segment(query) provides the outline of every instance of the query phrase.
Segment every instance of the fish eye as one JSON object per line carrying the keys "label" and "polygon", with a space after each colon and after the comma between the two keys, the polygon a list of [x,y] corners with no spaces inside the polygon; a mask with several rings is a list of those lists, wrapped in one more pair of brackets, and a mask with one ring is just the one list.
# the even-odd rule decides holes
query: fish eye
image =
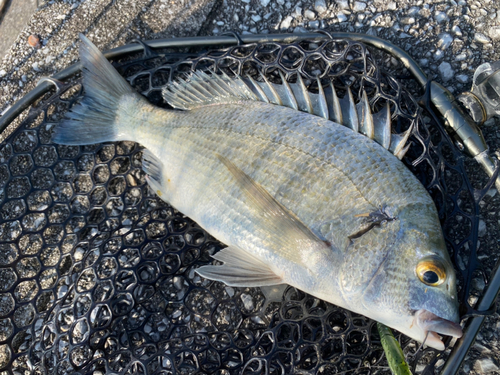
{"label": "fish eye", "polygon": [[446,277],[446,271],[443,263],[439,260],[434,257],[426,258],[420,261],[417,265],[416,269],[416,273],[421,282],[427,285],[432,286],[437,286],[441,284],[445,281]]}

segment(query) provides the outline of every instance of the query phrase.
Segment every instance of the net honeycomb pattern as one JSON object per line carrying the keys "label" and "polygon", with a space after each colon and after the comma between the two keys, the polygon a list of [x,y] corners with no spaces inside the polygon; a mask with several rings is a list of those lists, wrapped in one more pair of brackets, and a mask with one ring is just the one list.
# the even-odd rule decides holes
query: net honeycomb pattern
{"label": "net honeycomb pattern", "polygon": [[[210,255],[224,247],[189,219],[161,200],[148,188],[141,166],[142,148],[131,141],[84,146],[62,146],[51,143],[52,131],[67,110],[81,95],[81,84],[77,82],[61,85],[60,91],[46,96],[31,109],[28,117],[0,150],[0,369],[1,373],[70,374],[277,374],[304,373],[332,374],[343,372],[362,374],[388,373],[375,325],[371,320],[336,307],[288,286],[280,300],[268,300],[259,288],[234,288],[199,278],[194,269],[210,262]],[[322,83],[333,80],[341,95],[349,84],[358,98],[361,88],[365,88],[374,109],[390,101],[395,125],[400,132],[415,123],[414,146],[406,161],[434,195],[444,221],[451,214],[446,210],[447,188],[440,176],[439,165],[454,170],[461,167],[445,160],[433,142],[449,142],[445,136],[431,133],[423,125],[420,107],[400,82],[381,70],[363,44],[338,40],[328,42],[284,44],[272,43],[233,47],[214,51],[169,51],[137,58],[119,64],[118,68],[135,88],[156,104],[168,107],[161,99],[160,90],[173,79],[195,69],[223,70],[229,74],[251,75],[258,79],[260,70],[271,80],[280,83],[279,68],[292,83],[301,73],[312,92],[317,90],[315,77],[319,75]],[[412,356],[419,345],[401,336],[405,352]],[[414,358],[413,365],[429,354],[433,350],[421,352]],[[446,236],[456,257],[455,241]],[[455,191],[455,197],[463,190],[462,186]],[[462,213],[456,206],[452,213]]]}

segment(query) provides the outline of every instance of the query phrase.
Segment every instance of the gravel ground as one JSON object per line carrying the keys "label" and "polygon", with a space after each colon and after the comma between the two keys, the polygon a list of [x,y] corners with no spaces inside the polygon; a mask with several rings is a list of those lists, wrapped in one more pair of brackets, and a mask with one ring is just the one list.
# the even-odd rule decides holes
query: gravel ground
{"label": "gravel ground", "polygon": [[[78,32],[83,32],[102,50],[113,48],[138,37],[145,39],[218,34],[228,31],[247,33],[302,32],[306,30],[325,29],[331,31],[345,31],[372,34],[390,41],[406,50],[421,66],[428,75],[455,93],[470,89],[473,73],[480,64],[500,60],[500,5],[492,0],[470,1],[431,1],[404,0],[400,1],[376,0],[372,2],[341,0],[292,1],[280,0],[184,0],[180,1],[154,0],[49,1],[37,12],[12,46],[0,65],[0,114],[35,86],[39,78],[61,70],[77,59],[76,41]],[[460,373],[473,374],[500,373],[500,320],[496,314],[488,318]],[[491,271],[500,253],[500,195],[492,190],[482,204],[479,253],[487,271]],[[500,149],[500,122],[492,119],[482,128],[491,149]],[[476,180],[484,182],[485,178],[473,162],[469,166]],[[40,47],[32,47],[27,43],[29,35],[36,35],[40,41]]]}

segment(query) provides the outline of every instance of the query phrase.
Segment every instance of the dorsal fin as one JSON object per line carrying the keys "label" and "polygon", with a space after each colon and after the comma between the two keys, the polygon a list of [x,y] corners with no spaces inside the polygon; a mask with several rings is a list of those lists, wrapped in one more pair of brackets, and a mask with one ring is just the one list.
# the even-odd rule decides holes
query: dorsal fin
{"label": "dorsal fin", "polygon": [[410,126],[404,133],[400,134],[391,134],[391,144],[389,150],[397,157],[401,160],[404,156],[408,150],[411,145],[406,143],[412,132],[414,125],[414,121]]}
{"label": "dorsal fin", "polygon": [[265,75],[261,74],[262,81],[257,81],[249,76],[243,78],[237,75],[230,77],[226,74],[207,73],[200,71],[194,71],[191,76],[177,81],[167,86],[163,91],[163,96],[166,101],[175,108],[187,110],[215,104],[237,103],[246,100],[259,101],[288,107],[329,119],[373,139],[378,143],[401,159],[408,149],[407,141],[411,133],[411,129],[402,134],[391,134],[391,117],[389,104],[377,113],[373,113],[365,90],[361,91],[362,95],[357,104],[351,89],[347,86],[345,96],[339,99],[332,83],[324,89],[318,77],[318,94],[309,92],[301,76],[297,74],[297,83],[288,83],[283,73],[279,71],[283,84],[275,84],[269,81]]}
{"label": "dorsal fin", "polygon": [[359,121],[356,106],[352,92],[348,85],[346,95],[340,101],[342,112],[343,124],[341,124],[350,128],[355,132],[359,132]]}

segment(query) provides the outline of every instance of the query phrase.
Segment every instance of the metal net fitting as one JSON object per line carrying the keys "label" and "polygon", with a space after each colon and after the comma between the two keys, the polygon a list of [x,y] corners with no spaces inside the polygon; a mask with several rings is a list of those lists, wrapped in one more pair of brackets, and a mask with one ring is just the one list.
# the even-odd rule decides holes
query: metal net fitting
{"label": "metal net fitting", "polygon": [[[64,146],[51,143],[52,131],[68,109],[83,95],[80,81],[61,84],[31,107],[28,115],[0,150],[0,370],[10,373],[61,374],[266,374],[319,373],[390,374],[374,322],[289,287],[277,298],[258,288],[235,288],[198,277],[194,269],[211,262],[210,255],[224,247],[192,221],[158,198],[148,187],[141,166],[142,147],[130,141],[83,146]],[[311,92],[318,92],[318,76],[323,86],[333,82],[342,98],[350,87],[357,103],[364,89],[374,112],[389,103],[395,132],[400,133],[412,127],[411,146],[404,161],[433,195],[442,221],[446,240],[459,276],[460,298],[466,312],[470,310],[471,281],[480,269],[476,253],[478,213],[481,196],[470,184],[461,157],[435,117],[429,103],[420,106],[405,85],[388,72],[394,62],[379,52],[371,53],[364,44],[346,39],[256,43],[221,49],[171,48],[115,63],[119,71],[154,104],[167,107],[160,92],[172,80],[198,69],[247,76],[262,82],[261,72],[270,82],[282,83],[281,73],[292,84],[300,74]],[[436,352],[429,349],[417,351],[419,344],[400,335],[402,347],[413,368],[435,370]]]}

